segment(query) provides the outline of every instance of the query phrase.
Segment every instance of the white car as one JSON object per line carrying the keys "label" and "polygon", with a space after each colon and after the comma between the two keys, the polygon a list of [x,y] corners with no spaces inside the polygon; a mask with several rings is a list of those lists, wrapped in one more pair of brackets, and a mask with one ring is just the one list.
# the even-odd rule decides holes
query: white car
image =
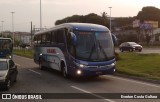
{"label": "white car", "polygon": [[0,59],[0,87],[1,85],[0,89],[1,88],[9,89],[11,85],[12,84],[14,83],[12,82],[16,82],[18,72],[17,67],[13,61],[14,60],[8,59]]}

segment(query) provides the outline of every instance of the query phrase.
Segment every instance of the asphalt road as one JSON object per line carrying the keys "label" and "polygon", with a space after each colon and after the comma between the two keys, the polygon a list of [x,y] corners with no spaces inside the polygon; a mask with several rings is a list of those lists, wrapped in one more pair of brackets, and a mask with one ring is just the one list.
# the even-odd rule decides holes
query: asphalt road
{"label": "asphalt road", "polygon": [[[160,100],[158,99],[107,99],[100,99],[104,97],[103,96],[94,94],[95,93],[142,93],[159,93],[160,91],[160,86],[155,84],[144,82],[134,80],[115,76],[108,75],[104,76],[101,76],[97,78],[89,78],[76,80],[75,78],[67,79],[63,78],[60,73],[54,71],[49,69],[45,70],[40,70],[36,64],[34,63],[32,59],[30,59],[18,56],[14,56],[14,59],[18,67],[19,72],[17,82],[11,87],[9,91],[1,90],[0,92],[7,93],[88,93],[92,96],[99,97],[96,99],[56,99],[50,100],[52,99],[44,100],[7,100],[7,102],[9,101],[13,101],[18,102],[26,101],[37,102],[35,101],[42,102],[70,102],[74,101],[79,102],[83,101],[84,102],[160,102]],[[6,100],[0,100],[2,102],[6,102]]]}

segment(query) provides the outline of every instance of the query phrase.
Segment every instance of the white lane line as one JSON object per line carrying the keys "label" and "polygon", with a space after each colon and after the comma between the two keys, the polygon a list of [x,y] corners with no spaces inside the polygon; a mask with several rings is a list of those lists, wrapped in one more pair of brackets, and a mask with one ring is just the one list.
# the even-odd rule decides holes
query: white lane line
{"label": "white lane line", "polygon": [[28,70],[41,76],[41,73],[38,72],[31,69],[28,69]]}
{"label": "white lane line", "polygon": [[156,87],[160,88],[160,86],[153,84],[144,82],[138,81],[131,79],[124,78],[115,76],[108,76],[110,75],[104,77],[109,77],[122,80],[131,82],[139,84],[141,84],[149,86]]}
{"label": "white lane line", "polygon": [[76,89],[85,93],[88,93],[92,95],[98,97],[96,98],[100,98],[106,101],[111,102],[115,102],[115,101],[108,99],[106,99],[103,97],[90,92],[83,89],[79,88],[75,86],[70,86],[75,89]]}

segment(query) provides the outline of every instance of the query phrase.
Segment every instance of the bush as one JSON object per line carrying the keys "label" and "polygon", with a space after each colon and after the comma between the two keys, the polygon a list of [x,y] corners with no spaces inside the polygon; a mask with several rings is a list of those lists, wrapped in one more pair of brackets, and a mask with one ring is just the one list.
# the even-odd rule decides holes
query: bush
{"label": "bush", "polygon": [[121,59],[118,53],[116,51],[115,53],[115,57],[116,61],[120,60]]}

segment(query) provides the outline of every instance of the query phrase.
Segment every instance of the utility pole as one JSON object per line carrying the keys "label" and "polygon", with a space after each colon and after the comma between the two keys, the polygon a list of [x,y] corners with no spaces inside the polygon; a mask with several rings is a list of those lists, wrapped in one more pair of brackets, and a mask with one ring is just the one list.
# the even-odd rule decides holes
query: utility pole
{"label": "utility pole", "polygon": [[2,22],[2,33],[1,31],[2,34],[2,38],[3,36],[3,25],[4,21],[0,21]]}
{"label": "utility pole", "polygon": [[13,40],[15,40],[14,36],[15,38],[14,33],[14,16],[12,15],[16,12],[11,12],[12,16],[12,32],[13,36],[12,34],[13,41],[13,45],[15,41]]}
{"label": "utility pole", "polygon": [[33,31],[32,26],[32,20],[31,23],[31,47],[32,45],[32,34],[33,36],[32,32],[33,34],[32,29]]}
{"label": "utility pole", "polygon": [[111,31],[111,8],[113,7],[108,7],[110,10],[110,33]]}
{"label": "utility pole", "polygon": [[41,0],[40,1],[40,30],[42,30],[42,9],[41,4]]}

